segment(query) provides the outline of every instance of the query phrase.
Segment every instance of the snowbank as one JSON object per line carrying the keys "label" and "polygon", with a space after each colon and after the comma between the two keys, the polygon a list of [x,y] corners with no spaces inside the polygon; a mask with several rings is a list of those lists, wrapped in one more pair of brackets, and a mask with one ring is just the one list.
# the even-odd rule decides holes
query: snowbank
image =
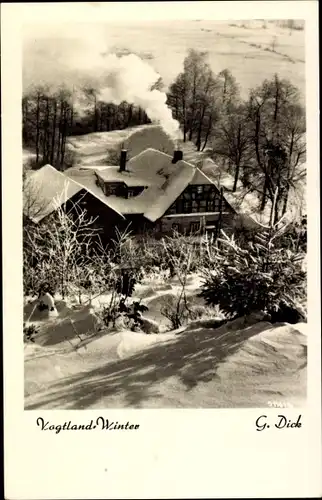
{"label": "snowbank", "polygon": [[185,407],[195,408],[268,407],[271,401],[278,401],[285,406],[301,406],[306,398],[306,337],[295,326],[287,324],[273,325],[254,317],[229,323],[217,328],[211,328],[206,323],[196,322],[180,332],[171,332],[167,334],[149,335],[125,331],[114,334],[106,334],[89,342],[82,349],[37,355],[34,359],[28,355],[25,364],[25,409],[45,408],[49,409],[122,408],[162,408]]}
{"label": "snowbank", "polygon": [[65,301],[55,301],[57,312],[55,316],[48,316],[48,311],[40,311],[37,306],[39,301],[35,300],[25,306],[24,317],[26,322],[34,324],[37,328],[38,332],[35,336],[36,344],[43,346],[50,346],[68,342],[75,338],[81,340],[85,336],[92,336],[100,330],[101,326],[100,322],[92,306],[75,306],[72,308],[68,307]]}

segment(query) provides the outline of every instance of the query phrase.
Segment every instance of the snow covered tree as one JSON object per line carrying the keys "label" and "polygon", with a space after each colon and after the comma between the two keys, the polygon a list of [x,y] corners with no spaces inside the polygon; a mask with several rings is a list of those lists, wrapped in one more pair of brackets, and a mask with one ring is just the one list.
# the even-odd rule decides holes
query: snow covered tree
{"label": "snow covered tree", "polygon": [[183,131],[184,141],[189,140],[193,140],[196,144],[198,150],[204,149],[211,134],[218,120],[218,107],[216,107],[216,103],[219,98],[219,83],[210,66],[206,59],[207,53],[191,49],[185,59],[183,72],[178,75],[174,82],[170,85],[168,93],[168,105],[172,108],[174,116],[181,124]]}
{"label": "snow covered tree", "polygon": [[223,237],[217,240],[217,251],[212,253],[212,266],[205,269],[204,274],[204,283],[200,294],[209,305],[217,305],[232,318],[247,315],[253,312],[263,312],[282,321],[296,322],[306,318],[306,313],[303,305],[306,297],[306,273],[302,263],[306,255],[301,247],[292,245],[293,238],[288,238],[290,227],[280,222],[267,227],[259,234],[255,234],[253,240],[245,240],[239,243],[233,236],[229,237],[222,231]]}
{"label": "snow covered tree", "polygon": [[305,123],[305,112],[300,100],[299,90],[287,80],[281,79],[276,75],[270,80],[265,80],[262,85],[252,90],[247,104],[247,125],[253,153],[253,160],[249,163],[247,175],[250,180],[250,185],[253,191],[257,191],[261,198],[260,209],[264,210],[268,200],[273,204],[276,188],[278,188],[278,197],[275,207],[275,221],[287,210],[288,196],[291,188],[296,190],[298,182],[305,176],[304,162],[306,158]]}
{"label": "snow covered tree", "polygon": [[218,126],[214,140],[214,144],[212,150],[212,155],[218,158],[228,161],[229,169],[232,169],[234,179],[233,192],[236,191],[238,181],[245,166],[247,166],[253,155],[250,138],[249,129],[247,121],[247,111],[245,106],[241,104],[231,108],[231,109],[229,114],[221,120]]}

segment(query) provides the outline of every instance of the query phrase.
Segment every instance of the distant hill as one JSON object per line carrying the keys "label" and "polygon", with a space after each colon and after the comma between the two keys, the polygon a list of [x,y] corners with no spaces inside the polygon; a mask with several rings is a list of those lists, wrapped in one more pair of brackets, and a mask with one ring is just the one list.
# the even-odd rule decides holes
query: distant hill
{"label": "distant hill", "polygon": [[109,132],[99,132],[78,136],[74,136],[68,137],[67,142],[66,149],[72,154],[74,165],[85,166],[93,166],[108,165],[115,161],[114,151],[118,152],[119,148],[125,148],[128,152],[128,159],[135,155],[148,148],[153,148],[166,153],[172,155],[176,144],[168,137],[160,126],[156,125],[143,125],[136,127],[129,128],[122,130],[117,130]]}

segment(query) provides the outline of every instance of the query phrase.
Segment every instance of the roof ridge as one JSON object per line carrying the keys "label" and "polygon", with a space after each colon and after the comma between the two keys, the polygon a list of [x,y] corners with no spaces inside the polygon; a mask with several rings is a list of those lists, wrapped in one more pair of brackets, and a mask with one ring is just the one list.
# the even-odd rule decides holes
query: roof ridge
{"label": "roof ridge", "polygon": [[184,157],[183,159],[176,162],[176,164],[184,163],[184,164],[189,166],[190,167],[194,170],[196,169],[196,166],[189,162],[185,160],[184,161]]}
{"label": "roof ridge", "polygon": [[195,167],[195,170],[198,171],[210,182],[218,189],[218,187],[217,183],[216,183],[202,171],[199,167]]}
{"label": "roof ridge", "polygon": [[48,168],[48,167],[52,170],[61,175],[64,175],[63,172],[60,171],[50,164],[49,163],[45,165],[38,170],[40,170],[44,168]]}
{"label": "roof ridge", "polygon": [[149,151],[152,152],[158,153],[171,159],[172,158],[170,154],[169,156],[168,154],[154,148],[153,148],[150,147],[145,149],[136,155],[131,158],[130,158],[129,162],[136,159],[136,158],[140,157],[145,154],[145,153]]}

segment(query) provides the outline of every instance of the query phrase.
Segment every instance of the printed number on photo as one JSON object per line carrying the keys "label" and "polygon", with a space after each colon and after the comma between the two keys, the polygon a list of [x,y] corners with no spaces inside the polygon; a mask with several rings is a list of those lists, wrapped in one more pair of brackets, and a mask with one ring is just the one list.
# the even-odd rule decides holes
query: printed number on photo
{"label": "printed number on photo", "polygon": [[269,407],[280,408],[289,408],[293,407],[293,405],[287,402],[279,401],[268,401],[268,405]]}

